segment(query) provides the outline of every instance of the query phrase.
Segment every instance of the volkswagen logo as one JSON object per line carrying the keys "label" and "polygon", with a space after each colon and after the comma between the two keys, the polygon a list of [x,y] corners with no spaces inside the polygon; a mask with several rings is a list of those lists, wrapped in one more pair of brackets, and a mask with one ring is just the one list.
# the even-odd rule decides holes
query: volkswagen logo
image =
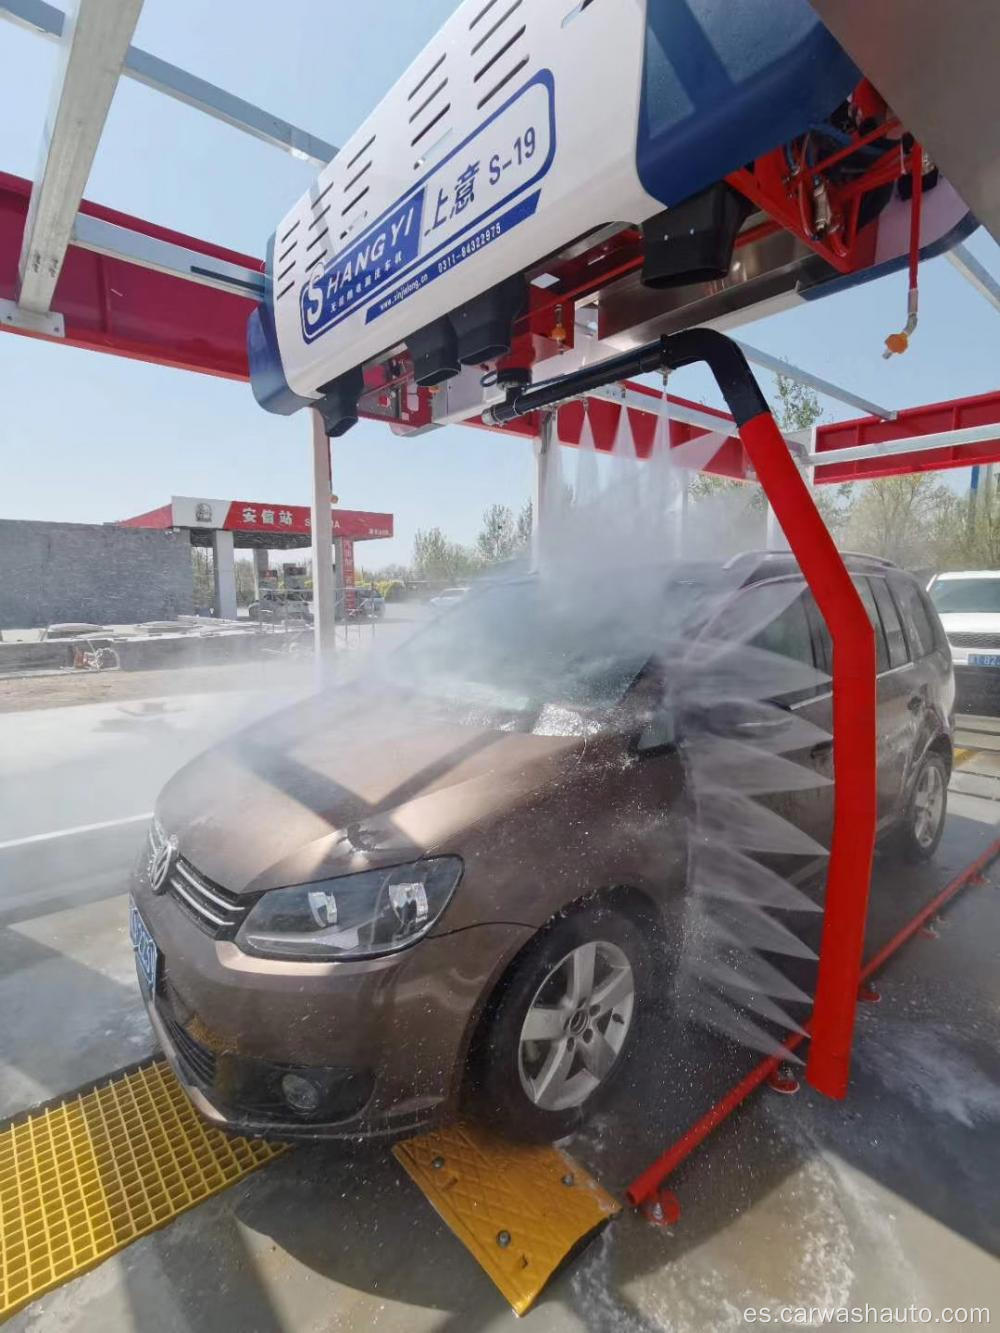
{"label": "volkswagen logo", "polygon": [[171,836],[163,841],[150,856],[148,864],[148,873],[151,890],[155,893],[163,892],[176,859],[178,848],[178,842],[176,836]]}

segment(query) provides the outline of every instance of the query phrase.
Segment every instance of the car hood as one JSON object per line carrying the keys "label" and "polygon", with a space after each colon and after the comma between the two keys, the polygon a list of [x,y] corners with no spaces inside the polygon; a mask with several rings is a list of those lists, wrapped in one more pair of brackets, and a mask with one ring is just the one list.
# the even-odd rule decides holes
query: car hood
{"label": "car hood", "polygon": [[578,736],[543,736],[448,723],[368,701],[364,707],[330,709],[306,703],[258,723],[193,760],[168,783],[157,802],[157,815],[166,832],[177,837],[180,852],[198,871],[234,893],[249,893],[402,862],[426,854],[462,854],[463,844],[477,824],[513,808],[533,792],[557,782],[584,744]]}
{"label": "car hood", "polygon": [[947,612],[938,614],[946,633],[984,633],[993,634],[1000,633],[1000,614],[984,612]]}

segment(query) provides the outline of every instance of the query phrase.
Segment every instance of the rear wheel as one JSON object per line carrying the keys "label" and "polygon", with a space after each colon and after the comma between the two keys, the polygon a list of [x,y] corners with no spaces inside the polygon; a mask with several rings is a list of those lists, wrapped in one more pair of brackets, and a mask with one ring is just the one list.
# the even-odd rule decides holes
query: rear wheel
{"label": "rear wheel", "polygon": [[497,1124],[510,1137],[551,1141],[574,1129],[619,1074],[635,1041],[641,1015],[651,999],[652,971],[646,939],[630,918],[612,908],[596,906],[557,920],[537,937],[514,962],[497,998],[486,1015],[473,1051],[470,1096],[475,1112]]}
{"label": "rear wheel", "polygon": [[904,859],[913,862],[925,861],[931,858],[936,850],[943,832],[947,810],[948,769],[944,759],[939,753],[930,753],[923,759],[915,781],[908,809],[899,831],[899,850]]}

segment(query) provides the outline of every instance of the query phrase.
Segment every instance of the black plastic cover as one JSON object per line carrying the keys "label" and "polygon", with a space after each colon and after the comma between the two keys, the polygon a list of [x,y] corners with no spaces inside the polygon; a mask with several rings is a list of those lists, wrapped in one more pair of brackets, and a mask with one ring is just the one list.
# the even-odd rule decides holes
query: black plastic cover
{"label": "black plastic cover", "polygon": [[644,285],[654,288],[666,288],[720,279],[729,272],[736,237],[753,205],[725,182],[718,183],[643,223],[644,255],[642,278]]}

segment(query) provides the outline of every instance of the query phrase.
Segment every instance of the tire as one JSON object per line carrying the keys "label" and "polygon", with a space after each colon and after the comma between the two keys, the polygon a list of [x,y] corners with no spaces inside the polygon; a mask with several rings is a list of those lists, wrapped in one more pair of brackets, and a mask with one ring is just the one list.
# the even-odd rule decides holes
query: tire
{"label": "tire", "polygon": [[935,853],[943,832],[947,811],[948,768],[945,760],[939,753],[931,752],[924,757],[915,780],[907,811],[898,830],[896,844],[899,856],[908,862],[917,863],[929,860]]}
{"label": "tire", "polygon": [[[473,1114],[501,1128],[506,1137],[548,1143],[576,1129],[621,1074],[654,998],[654,970],[646,935],[629,917],[613,907],[595,905],[555,919],[516,958],[485,1013],[471,1051],[466,1099]],[[537,1040],[524,1036],[531,1023],[538,1029]]]}

